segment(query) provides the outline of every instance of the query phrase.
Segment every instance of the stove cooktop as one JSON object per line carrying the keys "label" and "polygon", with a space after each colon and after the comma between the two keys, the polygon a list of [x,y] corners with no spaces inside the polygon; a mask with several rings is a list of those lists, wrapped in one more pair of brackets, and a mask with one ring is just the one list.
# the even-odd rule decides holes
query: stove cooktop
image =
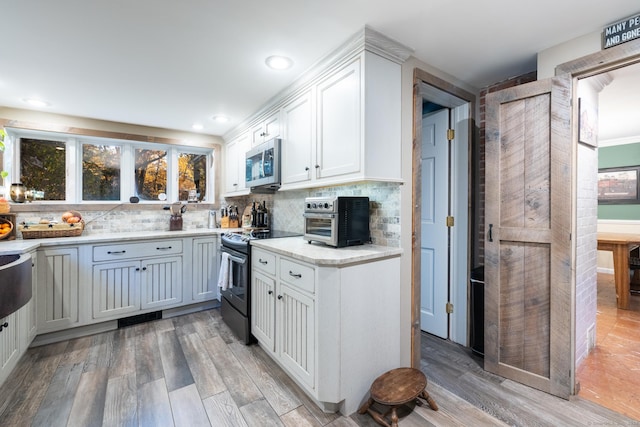
{"label": "stove cooktop", "polygon": [[263,239],[276,238],[302,236],[302,233],[279,230],[254,230],[248,234],[237,232],[232,232],[224,234],[221,239],[223,246],[234,248],[236,248],[249,245],[249,241],[255,239]]}

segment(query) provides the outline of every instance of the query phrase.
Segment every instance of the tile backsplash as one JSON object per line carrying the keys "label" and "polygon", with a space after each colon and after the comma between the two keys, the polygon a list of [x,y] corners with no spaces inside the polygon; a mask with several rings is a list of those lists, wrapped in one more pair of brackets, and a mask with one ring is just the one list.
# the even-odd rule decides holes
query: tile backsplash
{"label": "tile backsplash", "polygon": [[[222,206],[237,205],[240,213],[254,201],[265,202],[271,214],[272,229],[303,232],[303,202],[306,197],[325,196],[367,196],[370,200],[370,225],[373,244],[395,247],[400,247],[400,183],[367,182],[348,185],[289,191],[281,191],[274,194],[254,194],[247,196],[230,198],[222,202]],[[133,206],[126,204],[100,211],[82,211],[85,227],[83,234],[107,234],[128,231],[168,231],[170,214],[159,206],[157,210],[148,208],[138,210]],[[208,224],[208,209],[191,206],[183,216],[183,230],[205,228]],[[17,213],[17,222],[37,222],[41,219],[60,220],[64,210],[52,211],[43,204],[42,210]]]}

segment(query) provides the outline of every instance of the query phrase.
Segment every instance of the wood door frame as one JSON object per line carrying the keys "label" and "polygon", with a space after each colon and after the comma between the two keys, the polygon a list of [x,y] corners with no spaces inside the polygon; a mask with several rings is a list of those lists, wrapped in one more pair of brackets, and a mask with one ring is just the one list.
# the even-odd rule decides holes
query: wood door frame
{"label": "wood door frame", "polygon": [[[421,170],[420,166],[422,133],[422,96],[420,92],[420,85],[424,83],[434,87],[439,90],[455,96],[469,103],[470,108],[469,133],[470,140],[468,146],[469,163],[470,162],[475,132],[475,114],[476,96],[471,93],[419,68],[415,68],[413,75],[413,123],[412,156],[412,231],[411,276],[411,305],[412,309],[411,318],[411,365],[416,368],[420,367],[421,352],[420,305],[421,291],[420,287],[421,283],[420,247],[421,243],[420,234],[421,230],[420,219],[420,214],[422,206],[421,199]],[[470,202],[467,209],[469,217],[471,217],[471,205]],[[467,251],[467,262],[469,261],[470,245]],[[469,182],[469,192],[472,187]],[[468,180],[471,181],[471,173]]]}

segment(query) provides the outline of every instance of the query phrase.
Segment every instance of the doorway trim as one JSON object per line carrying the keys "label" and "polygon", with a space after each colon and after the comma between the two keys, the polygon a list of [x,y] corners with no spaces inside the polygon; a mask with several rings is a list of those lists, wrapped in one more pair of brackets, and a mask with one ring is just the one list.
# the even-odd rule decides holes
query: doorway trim
{"label": "doorway trim", "polygon": [[[475,132],[475,121],[476,99],[475,95],[419,68],[415,68],[413,75],[413,119],[412,162],[412,231],[411,276],[411,305],[412,309],[411,316],[411,365],[419,369],[421,356],[420,301],[421,272],[420,257],[420,236],[421,228],[420,224],[421,200],[421,170],[420,165],[422,133],[422,98],[420,87],[423,83],[433,87],[437,90],[450,94],[469,103],[469,116],[468,131],[469,139],[468,150],[469,166],[471,166],[471,156]],[[468,193],[467,215],[471,219],[471,197]],[[469,244],[467,251],[467,265],[469,264],[471,248]],[[471,220],[466,230],[468,235],[471,228]],[[469,174],[469,191],[471,191],[471,174]]]}

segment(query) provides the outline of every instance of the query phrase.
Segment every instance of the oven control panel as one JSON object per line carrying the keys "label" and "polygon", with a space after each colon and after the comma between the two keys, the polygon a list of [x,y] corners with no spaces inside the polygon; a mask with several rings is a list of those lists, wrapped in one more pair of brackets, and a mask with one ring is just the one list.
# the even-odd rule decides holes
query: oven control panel
{"label": "oven control panel", "polygon": [[335,197],[311,197],[305,199],[305,213],[332,213],[336,211],[336,206],[337,206]]}

